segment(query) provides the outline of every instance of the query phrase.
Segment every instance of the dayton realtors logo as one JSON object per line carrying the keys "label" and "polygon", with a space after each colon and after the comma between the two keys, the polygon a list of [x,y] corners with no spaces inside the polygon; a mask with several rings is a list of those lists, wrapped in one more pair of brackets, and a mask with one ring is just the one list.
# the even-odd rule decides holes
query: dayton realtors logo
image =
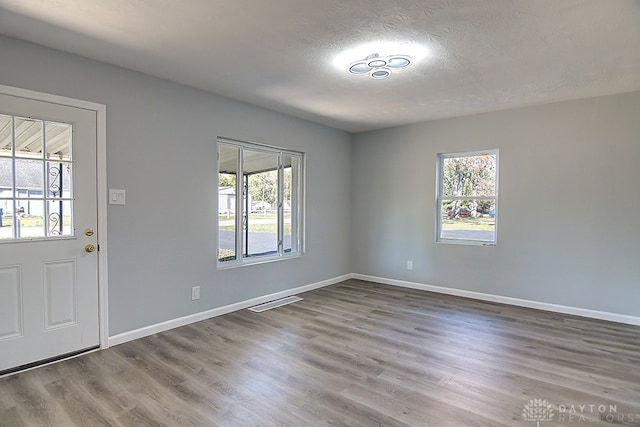
{"label": "dayton realtors logo", "polygon": [[555,425],[564,424],[579,424],[610,423],[621,424],[634,423],[640,420],[640,414],[628,413],[619,410],[616,404],[593,403],[585,404],[564,404],[552,405],[547,400],[535,398],[529,401],[523,408],[522,417],[524,421],[536,422],[536,427],[540,427],[542,422],[555,421]]}
{"label": "dayton realtors logo", "polygon": [[545,400],[541,399],[532,399],[524,406],[522,416],[525,421],[530,421],[537,422],[537,427],[540,427],[540,422],[550,421],[554,418],[553,406]]}

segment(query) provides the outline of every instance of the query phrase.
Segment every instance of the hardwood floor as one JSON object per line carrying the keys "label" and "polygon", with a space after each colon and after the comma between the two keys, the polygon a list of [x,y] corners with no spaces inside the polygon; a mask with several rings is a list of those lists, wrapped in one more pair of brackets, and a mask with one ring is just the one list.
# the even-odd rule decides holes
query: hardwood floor
{"label": "hardwood floor", "polygon": [[258,314],[244,310],[175,329],[46,367],[0,379],[0,426],[305,426],[309,425],[386,426],[537,426],[640,425],[640,327],[605,322],[353,280],[302,294],[304,301]]}

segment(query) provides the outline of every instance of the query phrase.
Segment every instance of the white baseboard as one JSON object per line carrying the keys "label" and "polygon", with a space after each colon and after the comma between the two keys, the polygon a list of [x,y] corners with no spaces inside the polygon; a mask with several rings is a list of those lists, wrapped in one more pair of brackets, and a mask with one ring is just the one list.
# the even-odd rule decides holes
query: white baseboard
{"label": "white baseboard", "polygon": [[229,313],[240,310],[260,304],[289,296],[335,284],[353,277],[349,274],[342,276],[298,287],[251,299],[205,311],[181,317],[119,334],[109,337],[108,342],[109,346],[113,346],[175,328]]}
{"label": "white baseboard", "polygon": [[372,276],[360,274],[352,274],[351,277],[355,279],[408,288],[428,291],[438,293],[464,297],[478,300],[487,301],[560,313],[627,324],[640,326],[640,317],[626,315],[555,304],[509,297],[451,288],[405,281]]}
{"label": "white baseboard", "polygon": [[621,323],[640,326],[640,317],[626,315],[555,304],[509,297],[445,287],[373,276],[358,274],[348,274],[338,277],[251,299],[155,324],[109,337],[108,345],[113,346],[189,324],[247,308],[252,306],[331,285],[350,279],[355,279],[402,287],[480,300],[536,309]]}

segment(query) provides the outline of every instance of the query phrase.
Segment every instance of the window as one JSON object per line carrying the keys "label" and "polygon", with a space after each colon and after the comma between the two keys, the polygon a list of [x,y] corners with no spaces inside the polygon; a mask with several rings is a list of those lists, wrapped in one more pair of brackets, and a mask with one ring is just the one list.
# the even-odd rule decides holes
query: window
{"label": "window", "polygon": [[496,245],[496,230],[498,207],[498,150],[493,150],[478,152],[439,154],[437,162],[437,242],[485,245]]}
{"label": "window", "polygon": [[71,124],[7,115],[0,115],[0,242],[7,241],[56,238],[73,236],[73,202],[74,198],[72,182],[73,163],[71,158],[73,129]]}
{"label": "window", "polygon": [[302,254],[303,218],[303,153],[271,147],[218,138],[218,264],[222,267],[263,261]]}

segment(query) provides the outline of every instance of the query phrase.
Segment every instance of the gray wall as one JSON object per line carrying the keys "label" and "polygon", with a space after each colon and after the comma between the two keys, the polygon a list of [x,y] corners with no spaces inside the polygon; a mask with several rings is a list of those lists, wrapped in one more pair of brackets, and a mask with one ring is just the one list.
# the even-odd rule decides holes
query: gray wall
{"label": "gray wall", "polygon": [[[127,189],[127,205],[108,207],[109,314],[111,335],[275,292],[340,276],[350,272],[349,227],[351,148],[350,134],[289,117],[142,74],[0,36],[1,84],[107,104],[107,139],[108,187]],[[306,256],[300,258],[221,271],[216,270],[214,221],[216,213],[215,140],[218,135],[238,139],[259,142],[307,152]],[[201,285],[201,300],[190,301],[190,287]]]}
{"label": "gray wall", "polygon": [[[640,213],[640,119],[640,92],[479,115],[351,135],[148,76],[13,39],[0,37],[1,84],[107,104],[108,187],[127,189],[127,205],[108,207],[110,335],[263,295],[344,275],[350,272],[624,314],[640,316],[640,230],[636,219]],[[217,135],[287,147],[307,153],[307,254],[302,258],[220,271],[215,269],[215,139]],[[471,247],[435,244],[435,164],[437,152],[476,150],[488,148],[500,149],[500,212],[497,247]],[[190,302],[190,287],[201,285],[202,300]],[[406,260],[414,260],[415,271],[406,271]]]}
{"label": "gray wall", "polygon": [[[640,92],[595,98],[424,123],[355,135],[353,154],[353,272],[368,275],[629,315],[640,316],[640,158]],[[499,148],[499,202],[498,245],[494,247],[474,247],[435,243],[435,177],[436,153],[474,150]],[[414,271],[406,271],[406,260],[414,260]]]}

